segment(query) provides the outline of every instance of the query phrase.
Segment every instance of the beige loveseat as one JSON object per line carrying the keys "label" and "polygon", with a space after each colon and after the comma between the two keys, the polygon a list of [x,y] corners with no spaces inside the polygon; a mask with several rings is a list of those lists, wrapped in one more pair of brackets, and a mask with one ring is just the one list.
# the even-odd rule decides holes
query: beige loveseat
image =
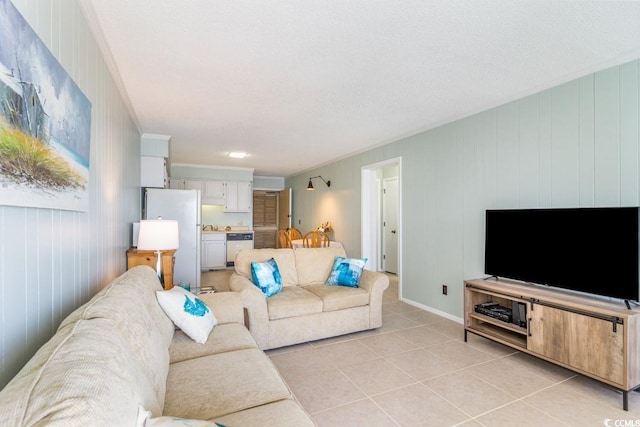
{"label": "beige loveseat", "polygon": [[[380,327],[382,323],[382,297],[389,284],[388,277],[384,274],[364,269],[357,288],[325,285],[336,256],[346,257],[344,248],[299,248],[295,249],[257,249],[240,251],[235,257],[235,270],[230,279],[230,289],[240,293],[248,318],[248,328],[261,349],[270,349]],[[267,298],[252,282],[251,261],[264,262],[274,257],[282,278],[282,291]]]}
{"label": "beige loveseat", "polygon": [[132,426],[151,425],[168,419],[156,417],[166,416],[213,421],[229,426],[314,426],[310,418],[292,397],[291,392],[268,357],[258,348],[255,341],[243,324],[243,310],[239,295],[232,292],[198,295],[212,310],[218,322],[204,345],[196,343],[176,328],[157,302],[156,291],[162,289],[155,273],[150,267],[140,266],[128,271],[114,280],[86,304],[76,310],[63,321],[54,337],[43,346],[8,385],[0,393],[0,425],[5,426]]}

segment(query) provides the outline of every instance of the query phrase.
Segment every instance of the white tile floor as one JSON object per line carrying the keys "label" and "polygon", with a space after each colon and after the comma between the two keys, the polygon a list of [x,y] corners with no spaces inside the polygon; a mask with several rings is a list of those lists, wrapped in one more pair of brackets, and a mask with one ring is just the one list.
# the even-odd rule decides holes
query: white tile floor
{"label": "white tile floor", "polygon": [[383,308],[383,326],[377,330],[358,333],[267,351],[298,400],[319,426],[548,426],[606,426],[640,427],[640,393],[632,392],[629,397],[630,411],[622,411],[621,392],[593,380],[472,334],[468,334],[468,342],[464,343],[462,325],[404,303],[397,300],[397,281],[392,276],[390,289],[385,292]]}
{"label": "white tile floor", "polygon": [[383,327],[378,330],[364,332],[273,350],[267,352],[300,402],[319,426],[546,426],[605,426],[606,419],[612,425],[640,427],[640,393],[630,393],[630,411],[622,411],[622,393],[603,384],[472,334],[468,334],[468,343],[464,342],[462,325],[398,301],[397,296],[397,281],[392,279],[393,286],[385,293],[383,309]]}

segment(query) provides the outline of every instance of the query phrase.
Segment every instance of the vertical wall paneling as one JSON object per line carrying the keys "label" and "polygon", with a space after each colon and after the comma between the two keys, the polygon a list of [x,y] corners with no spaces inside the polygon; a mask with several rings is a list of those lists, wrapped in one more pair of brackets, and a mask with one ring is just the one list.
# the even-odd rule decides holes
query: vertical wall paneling
{"label": "vertical wall paneling", "polygon": [[139,219],[139,132],[113,79],[77,0],[13,0],[13,3],[89,99],[92,105],[89,212],[81,212],[0,206],[0,389],[6,384],[42,344],[52,336],[61,320],[71,311],[86,301],[114,277],[122,273],[126,267],[125,252],[129,243],[128,225]]}
{"label": "vertical wall paneling", "polygon": [[498,176],[498,165],[496,141],[496,110],[494,109],[487,112],[481,113],[482,121],[482,136],[480,140],[482,144],[482,150],[484,155],[483,162],[483,205],[486,207],[496,207],[496,196]]}
{"label": "vertical wall paneling", "polygon": [[463,185],[462,211],[463,219],[462,235],[463,239],[463,272],[477,271],[479,260],[473,255],[483,247],[483,234],[478,232],[483,229],[484,219],[480,209],[481,203],[481,193],[482,178],[480,167],[481,163],[478,154],[480,145],[478,138],[482,128],[481,118],[477,115],[464,121],[464,131],[462,147],[463,157],[462,165]]}
{"label": "vertical wall paneling", "polygon": [[[521,99],[316,169],[287,179],[285,184],[294,188],[294,217],[302,220],[304,230],[319,220],[317,210],[324,194],[308,194],[305,189],[309,175],[338,176],[348,180],[364,166],[396,157],[402,157],[402,298],[407,302],[458,318],[462,316],[462,292],[462,279],[483,276],[484,210],[488,208],[522,208],[637,205],[640,197],[639,87],[640,81],[639,60],[604,70]],[[360,186],[356,177],[353,182],[342,182],[329,192],[336,191],[336,222],[359,228]],[[336,237],[344,242],[351,256],[359,256],[360,241],[355,234],[336,230]],[[441,283],[448,283],[453,291],[446,297],[441,295]]]}
{"label": "vertical wall paneling", "polygon": [[594,75],[588,75],[578,80],[579,86],[579,127],[578,131],[579,149],[579,206],[584,207],[593,207],[595,203],[595,149],[594,94]]}
{"label": "vertical wall paneling", "polygon": [[533,208],[539,205],[538,197],[539,179],[539,135],[538,96],[530,96],[518,102],[518,106],[519,110],[518,115],[519,119],[518,128],[519,155],[518,164],[519,201],[518,206],[521,208]]}
{"label": "vertical wall paneling", "polygon": [[519,197],[519,161],[520,157],[519,150],[519,133],[518,104],[514,102],[497,108],[496,137],[496,157],[498,174],[496,177],[496,208],[508,207],[511,203],[514,196]]}
{"label": "vertical wall paneling", "polygon": [[620,202],[620,95],[619,66],[595,74],[595,122],[594,126],[595,132],[594,144],[595,148],[595,205],[618,206]]}
{"label": "vertical wall paneling", "polygon": [[638,99],[639,82],[638,77],[638,60],[620,66],[620,186],[620,204],[624,206],[637,206],[639,202],[638,196],[639,192],[638,157],[638,116],[639,112]]}
{"label": "vertical wall paneling", "polygon": [[552,185],[553,181],[552,160],[552,141],[552,118],[553,114],[551,89],[538,94],[539,140],[539,154],[538,158],[539,176],[539,184],[538,195],[539,207],[552,207]]}
{"label": "vertical wall paneling", "polygon": [[578,130],[578,81],[572,81],[551,90],[553,114],[551,120],[552,148],[552,187],[551,191],[552,205],[558,207],[578,205],[578,163],[579,159]]}

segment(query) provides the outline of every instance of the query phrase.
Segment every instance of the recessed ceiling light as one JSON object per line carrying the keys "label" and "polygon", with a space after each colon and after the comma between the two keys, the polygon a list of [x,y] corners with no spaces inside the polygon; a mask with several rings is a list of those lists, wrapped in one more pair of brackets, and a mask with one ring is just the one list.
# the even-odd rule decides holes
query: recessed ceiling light
{"label": "recessed ceiling light", "polygon": [[242,159],[243,158],[247,156],[247,153],[245,152],[229,152],[228,155],[229,157]]}

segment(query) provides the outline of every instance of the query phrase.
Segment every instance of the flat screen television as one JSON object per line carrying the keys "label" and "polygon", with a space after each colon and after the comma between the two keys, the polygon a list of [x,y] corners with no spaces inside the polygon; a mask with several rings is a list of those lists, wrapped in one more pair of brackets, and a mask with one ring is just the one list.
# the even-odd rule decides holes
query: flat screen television
{"label": "flat screen television", "polygon": [[637,302],[640,298],[639,269],[639,207],[634,207],[606,208],[529,209],[486,210],[485,237],[485,275],[506,278]]}

